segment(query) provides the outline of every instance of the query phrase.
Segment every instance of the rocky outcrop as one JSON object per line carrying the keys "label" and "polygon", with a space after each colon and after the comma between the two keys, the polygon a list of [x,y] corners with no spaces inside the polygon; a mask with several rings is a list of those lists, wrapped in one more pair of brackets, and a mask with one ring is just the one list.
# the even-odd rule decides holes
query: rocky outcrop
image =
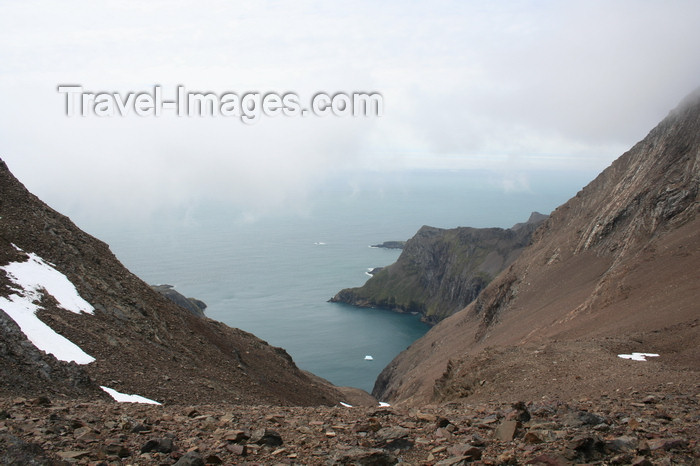
{"label": "rocky outcrop", "polygon": [[[327,382],[312,378],[297,368],[292,359],[283,349],[273,347],[251,334],[194,314],[164,297],[126,269],[114,256],[107,245],[77,228],[68,218],[53,210],[29,192],[10,172],[4,162],[0,161],[0,265],[27,261],[29,253],[36,254],[68,279],[82,298],[95,307],[94,314],[74,313],[59,307],[56,299],[45,291],[37,316],[42,322],[97,360],[75,369],[74,363],[60,362],[32,347],[4,313],[0,313],[0,372],[0,395],[50,394],[57,392],[94,399],[96,385],[105,385],[122,393],[136,394],[164,403],[181,403],[226,401],[232,403],[256,404],[267,403],[302,405],[336,404],[343,396]],[[0,272],[0,297],[10,298],[17,293],[17,288],[3,268]]]}
{"label": "rocky outcrop", "polygon": [[59,362],[54,356],[37,349],[26,337],[14,321],[5,312],[0,309],[0,371],[0,381],[6,386],[27,396],[54,395],[59,394],[75,396],[83,396],[87,394],[96,398],[108,399],[108,397],[91,378],[84,368],[74,363],[68,364]]}
{"label": "rocky outcrop", "polygon": [[[582,353],[563,351],[562,358],[550,361],[552,371],[543,376],[549,382],[537,388],[545,394],[563,387],[558,383],[591,355],[611,354],[616,350],[662,353],[660,379],[672,381],[686,371],[696,374],[700,350],[693,342],[699,339],[697,285],[700,281],[700,127],[700,90],[689,96],[643,139],[616,161],[573,198],[555,210],[547,221],[533,234],[532,244],[465,309],[440,323],[398,357],[382,372],[375,386],[375,396],[396,400],[439,400],[476,396],[504,373],[511,384],[521,387],[528,372],[520,370],[518,352],[530,344],[533,354],[550,342],[581,342]],[[505,353],[481,360],[488,348],[501,348]],[[616,349],[603,345],[609,338],[616,341]],[[615,381],[615,372],[609,375],[608,387]],[[600,368],[590,374],[599,378]],[[599,384],[600,393],[609,389]],[[583,343],[599,341],[601,345]]]}
{"label": "rocky outcrop", "polygon": [[176,291],[172,285],[163,284],[161,285],[152,285],[152,288],[156,291],[176,304],[186,309],[196,316],[201,317],[205,317],[204,311],[207,307],[204,302],[195,298],[188,298]]}
{"label": "rocky outcrop", "polygon": [[526,223],[519,223],[510,229],[465,227],[450,229],[442,229],[424,226],[406,244],[396,263],[372,273],[372,277],[361,287],[342,290],[330,300],[362,307],[377,307],[402,312],[419,313],[425,322],[436,323],[462,309],[477,297],[483,288],[502,270],[511,264],[529,242],[533,232],[548,216],[534,212]]}
{"label": "rocky outcrop", "polygon": [[406,241],[386,241],[380,244],[372,245],[371,247],[375,248],[396,249],[402,249],[405,247]]}

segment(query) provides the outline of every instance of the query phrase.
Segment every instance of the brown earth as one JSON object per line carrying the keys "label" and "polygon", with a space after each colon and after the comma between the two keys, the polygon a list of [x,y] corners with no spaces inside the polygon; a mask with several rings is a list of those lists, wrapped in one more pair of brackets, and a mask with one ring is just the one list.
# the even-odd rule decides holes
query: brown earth
{"label": "brown earth", "polygon": [[[556,393],[573,396],[583,393],[598,396],[608,392],[608,388],[633,385],[643,390],[648,382],[632,378],[626,362],[617,361],[616,352],[642,351],[662,354],[653,364],[658,370],[654,377],[673,383],[697,382],[700,368],[700,327],[700,217],[700,92],[693,93],[643,140],[622,156],[566,204],[559,206],[533,236],[533,243],[466,308],[440,323],[392,362],[378,378],[374,393],[378,398],[415,403],[478,396],[491,385],[499,394],[518,393],[524,389],[522,372],[526,366],[546,379],[534,390],[545,395]],[[531,358],[537,348],[548,348],[556,358],[539,353],[536,361]],[[591,383],[583,386],[573,376]],[[488,361],[480,366],[474,361]]]}

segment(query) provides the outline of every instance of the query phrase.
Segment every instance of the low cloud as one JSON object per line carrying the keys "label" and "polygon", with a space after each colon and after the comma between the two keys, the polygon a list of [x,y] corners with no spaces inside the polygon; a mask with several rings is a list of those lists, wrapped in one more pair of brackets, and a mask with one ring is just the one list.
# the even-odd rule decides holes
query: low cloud
{"label": "low cloud", "polygon": [[[237,204],[251,215],[271,209],[297,209],[326,180],[348,170],[456,169],[473,168],[494,170],[506,190],[527,189],[527,170],[600,170],[648,132],[686,93],[698,86],[700,62],[691,59],[700,40],[700,6],[697,2],[643,3],[632,1],[600,2],[518,2],[505,5],[476,2],[423,4],[351,2],[340,7],[313,1],[271,6],[263,2],[212,2],[206,7],[183,1],[176,9],[168,2],[80,2],[71,8],[42,1],[6,5],[0,23],[2,75],[0,79],[0,155],[31,189],[57,207],[76,211],[151,212],[163,206],[184,206],[216,199]],[[251,126],[230,118],[65,117],[57,84],[79,84],[97,91],[125,92],[149,89],[156,84],[219,92],[275,91],[310,96],[317,92],[377,91],[385,97],[382,118],[267,118]]]}

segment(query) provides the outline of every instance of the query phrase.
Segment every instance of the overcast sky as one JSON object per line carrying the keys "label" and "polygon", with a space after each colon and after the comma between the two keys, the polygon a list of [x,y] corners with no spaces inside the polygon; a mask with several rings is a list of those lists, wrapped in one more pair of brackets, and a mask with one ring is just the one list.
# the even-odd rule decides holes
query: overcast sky
{"label": "overcast sky", "polygon": [[[486,168],[502,175],[505,181],[524,179],[531,170],[600,171],[649,131],[687,94],[700,85],[700,1],[525,1],[519,2],[297,1],[206,1],[123,1],[75,2],[22,1],[0,3],[0,156],[30,189],[56,207],[74,209],[147,210],[220,198],[256,211],[299,203],[321,182],[351,169],[396,170],[415,168]],[[89,91],[140,92],[161,84],[167,94],[180,83],[190,90],[222,92],[296,92],[303,101],[317,92],[375,91],[384,95],[384,115],[379,118],[266,117],[253,126],[234,118],[123,117],[67,117],[58,84],[79,84]]]}

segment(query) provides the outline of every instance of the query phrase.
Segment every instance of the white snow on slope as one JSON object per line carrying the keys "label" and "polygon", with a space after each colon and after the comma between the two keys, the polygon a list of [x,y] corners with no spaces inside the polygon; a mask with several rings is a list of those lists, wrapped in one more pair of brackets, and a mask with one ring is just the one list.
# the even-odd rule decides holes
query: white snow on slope
{"label": "white snow on slope", "polygon": [[638,361],[646,361],[647,356],[648,357],[658,357],[659,355],[660,354],[652,353],[642,353],[634,352],[630,354],[618,354],[619,359],[620,358],[627,359]]}
{"label": "white snow on slope", "polygon": [[118,402],[137,403],[160,405],[162,404],[158,402],[138,395],[134,395],[124,394],[105,386],[100,386],[100,388],[109,394],[112,398]]}
{"label": "white snow on slope", "polygon": [[[79,295],[73,284],[50,264],[34,253],[28,253],[29,260],[22,262],[13,262],[1,267],[5,272],[12,283],[20,288],[6,298],[0,296],[0,308],[12,318],[31,342],[39,349],[51,354],[61,361],[74,361],[79,364],[87,364],[93,362],[94,358],[83,351],[76,345],[61,335],[57,333],[37,317],[36,313],[41,307],[34,302],[40,302],[44,291],[55,298],[61,308],[76,313],[93,313],[94,308]],[[18,251],[23,250],[13,245]]]}

